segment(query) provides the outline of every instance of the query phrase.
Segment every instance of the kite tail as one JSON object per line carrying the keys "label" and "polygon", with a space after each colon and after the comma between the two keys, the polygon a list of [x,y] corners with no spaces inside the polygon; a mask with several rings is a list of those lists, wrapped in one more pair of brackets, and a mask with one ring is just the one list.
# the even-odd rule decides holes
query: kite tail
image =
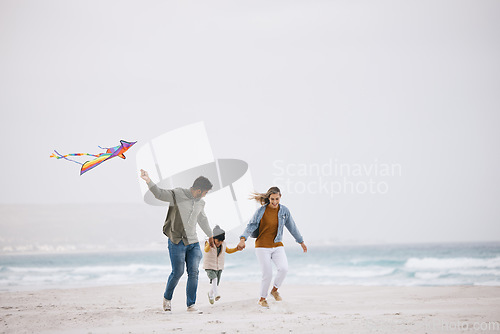
{"label": "kite tail", "polygon": [[82,165],[84,164],[75,160],[69,159],[68,160],[67,156],[72,156],[85,155],[83,154],[74,154],[62,155],[55,150],[54,149],[55,154],[53,153],[49,156],[59,159],[65,159],[65,160],[73,162],[78,164]]}

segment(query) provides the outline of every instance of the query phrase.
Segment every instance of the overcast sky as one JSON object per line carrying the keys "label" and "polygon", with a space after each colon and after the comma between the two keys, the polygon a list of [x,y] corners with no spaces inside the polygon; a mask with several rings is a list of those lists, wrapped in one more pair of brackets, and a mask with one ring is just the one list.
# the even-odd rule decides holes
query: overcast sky
{"label": "overcast sky", "polygon": [[[0,134],[2,155],[0,204],[41,204],[142,203],[134,150],[150,139],[179,127],[203,120],[216,158],[237,158],[249,163],[256,190],[263,192],[275,184],[283,190],[282,202],[289,207],[307,240],[336,240],[366,242],[500,241],[500,2],[496,1],[160,1],[42,1],[0,0]],[[98,146],[117,146],[120,139],[139,142],[126,153],[127,160],[114,159],[80,177],[78,164],[48,158],[52,151],[100,153]]]}

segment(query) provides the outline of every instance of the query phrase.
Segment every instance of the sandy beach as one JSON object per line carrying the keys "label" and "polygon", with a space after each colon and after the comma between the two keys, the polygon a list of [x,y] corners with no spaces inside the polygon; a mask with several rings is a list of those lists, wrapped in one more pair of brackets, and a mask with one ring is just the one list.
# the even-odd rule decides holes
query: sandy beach
{"label": "sandy beach", "polygon": [[8,292],[0,292],[0,332],[5,333],[163,333],[172,332],[195,333],[422,333],[446,333],[467,332],[500,333],[500,287],[478,287],[468,286],[446,287],[383,287],[284,285],[281,290],[284,301],[278,303],[270,298],[270,309],[264,309],[257,305],[258,283],[226,282],[221,285],[221,299],[213,305],[209,304],[207,296],[208,284],[200,283],[197,304],[204,313],[200,315],[186,312],[185,297],[185,283],[181,282],[175,292],[171,312],[163,312],[162,307],[163,284],[144,284],[68,289]]}

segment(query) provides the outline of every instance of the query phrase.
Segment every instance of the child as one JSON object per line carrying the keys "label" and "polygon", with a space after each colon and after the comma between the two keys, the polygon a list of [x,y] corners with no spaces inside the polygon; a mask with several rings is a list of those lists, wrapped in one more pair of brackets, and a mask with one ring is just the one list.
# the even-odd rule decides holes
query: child
{"label": "child", "polygon": [[205,252],[203,269],[205,269],[210,280],[211,288],[208,294],[209,302],[212,304],[220,299],[220,295],[218,293],[217,288],[220,282],[222,270],[223,270],[224,266],[225,253],[231,254],[239,250],[236,248],[226,248],[225,237],[225,231],[221,229],[217,224],[213,230],[213,237],[216,248],[211,248],[208,242],[205,242]]}

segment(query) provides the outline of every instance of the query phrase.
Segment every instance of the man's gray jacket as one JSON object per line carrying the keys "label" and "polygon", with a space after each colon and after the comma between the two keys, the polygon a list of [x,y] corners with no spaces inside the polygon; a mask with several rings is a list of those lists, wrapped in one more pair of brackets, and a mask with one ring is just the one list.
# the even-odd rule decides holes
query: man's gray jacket
{"label": "man's gray jacket", "polygon": [[[172,228],[165,232],[169,238],[173,243],[177,244],[182,240],[185,245],[191,244],[199,242],[196,231],[196,225],[197,223],[209,238],[213,235],[204,211],[205,201],[202,199],[195,199],[191,193],[190,189],[177,188],[173,189],[161,189],[154,182],[149,182],[148,186],[150,190],[156,198],[162,201],[170,202],[173,206],[175,195],[175,203],[177,204],[178,212],[177,218],[171,225]],[[180,222],[178,215],[180,214]]]}

